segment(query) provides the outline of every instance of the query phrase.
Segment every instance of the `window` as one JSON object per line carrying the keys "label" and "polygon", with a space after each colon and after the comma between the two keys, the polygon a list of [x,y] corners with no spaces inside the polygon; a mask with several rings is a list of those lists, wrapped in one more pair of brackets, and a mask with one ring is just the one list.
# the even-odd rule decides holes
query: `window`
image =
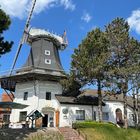
{"label": "window", "polygon": [[28,96],[28,92],[24,92],[24,95],[23,99],[26,100],[27,100]]}
{"label": "window", "polygon": [[46,92],[46,100],[51,100],[51,92]]}
{"label": "window", "polygon": [[20,116],[19,121],[26,121],[27,111],[23,111],[25,112],[20,112]]}
{"label": "window", "polygon": [[109,113],[107,112],[103,112],[103,119],[104,121],[108,121],[109,119]]}
{"label": "window", "polygon": [[45,64],[51,64],[51,59],[45,59]]}
{"label": "window", "polygon": [[4,114],[3,117],[3,121],[6,122],[10,122],[10,115],[8,114]]}
{"label": "window", "polygon": [[76,110],[76,120],[85,120],[85,110]]}
{"label": "window", "polygon": [[50,55],[50,51],[49,50],[45,50],[45,55]]}

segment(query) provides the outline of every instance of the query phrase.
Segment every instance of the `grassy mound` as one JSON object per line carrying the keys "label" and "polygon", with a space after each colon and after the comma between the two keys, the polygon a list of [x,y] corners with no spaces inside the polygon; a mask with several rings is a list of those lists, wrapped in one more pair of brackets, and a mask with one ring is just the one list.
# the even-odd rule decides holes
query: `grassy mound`
{"label": "grassy mound", "polygon": [[110,123],[106,123],[90,122],[81,122],[73,124],[73,127],[78,130],[81,134],[85,136],[87,140],[140,140],[140,130],[136,130],[136,129],[129,128],[126,130],[127,129],[118,128],[114,125]]}

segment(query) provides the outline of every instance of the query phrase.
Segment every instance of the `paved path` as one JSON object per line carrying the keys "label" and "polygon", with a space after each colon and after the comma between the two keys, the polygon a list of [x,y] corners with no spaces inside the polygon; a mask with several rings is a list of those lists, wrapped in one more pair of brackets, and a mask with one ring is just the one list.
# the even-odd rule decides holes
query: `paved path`
{"label": "paved path", "polygon": [[81,140],[79,137],[78,133],[74,130],[72,128],[63,127],[59,128],[59,129],[62,134],[64,138],[64,140]]}

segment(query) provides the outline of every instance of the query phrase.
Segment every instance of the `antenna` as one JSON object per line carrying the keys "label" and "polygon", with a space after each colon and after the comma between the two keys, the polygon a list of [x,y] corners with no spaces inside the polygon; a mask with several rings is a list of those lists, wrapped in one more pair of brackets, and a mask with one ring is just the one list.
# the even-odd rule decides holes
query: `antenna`
{"label": "antenna", "polygon": [[9,75],[11,76],[16,63],[18,57],[22,46],[27,40],[29,33],[29,27],[30,23],[34,8],[35,8],[36,0],[35,0],[32,2],[32,6],[27,19],[24,29],[22,36],[19,42],[18,48],[13,62]]}

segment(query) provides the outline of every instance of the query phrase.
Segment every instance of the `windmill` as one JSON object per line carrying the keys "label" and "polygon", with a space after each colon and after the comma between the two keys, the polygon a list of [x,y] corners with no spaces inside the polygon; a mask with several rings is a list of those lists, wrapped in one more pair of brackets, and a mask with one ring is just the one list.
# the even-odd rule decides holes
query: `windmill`
{"label": "windmill", "polygon": [[[8,76],[5,78],[0,78],[1,83],[1,87],[4,89],[7,94],[8,92],[6,90],[9,90],[11,93],[15,91],[15,87],[16,83],[11,77],[14,75],[13,72],[14,69],[23,44],[26,43],[28,43],[30,45],[32,44],[33,40],[39,36],[46,36],[54,41],[58,47],[53,49],[57,49],[54,51],[63,50],[64,50],[68,44],[68,41],[66,36],[66,32],[65,30],[62,36],[60,36],[45,30],[33,28],[30,28],[30,23],[32,16],[36,3],[37,0],[33,0],[32,3],[31,9],[28,16],[23,32],[21,39],[20,39],[18,47],[14,60]],[[34,62],[33,57],[33,56],[37,55],[37,53],[35,54],[32,53],[36,51],[34,50],[38,50],[39,52],[38,48],[33,47],[31,50],[28,62],[30,63],[28,65],[27,63],[23,66],[26,67],[35,67],[37,66],[33,64],[36,63],[40,63],[38,62]],[[61,65],[61,63],[59,59],[59,56],[55,56],[56,58],[56,60],[53,60],[55,64],[53,66],[49,66],[48,64],[47,69],[52,69],[53,69],[57,71],[64,71]],[[39,68],[45,68],[46,70],[46,66],[42,65],[44,64],[37,64],[41,67]],[[50,59],[45,59],[45,64],[50,63],[49,60]],[[37,61],[41,61],[42,58],[39,58],[41,59]],[[52,54],[55,55],[57,54]],[[14,96],[13,93],[12,95]]]}
{"label": "windmill", "polygon": [[[0,76],[1,86],[5,91],[8,95],[7,89],[11,92],[15,92],[13,96],[15,96],[14,101],[15,102],[29,106],[23,110],[16,110],[12,109],[11,118],[10,117],[10,122],[19,122],[20,120],[20,114],[26,116],[30,115],[29,120],[31,116],[34,119],[33,115],[36,110],[40,111],[46,115],[47,116],[44,116],[49,118],[49,120],[54,121],[56,126],[60,125],[59,124],[59,119],[55,120],[53,119],[55,118],[59,118],[58,101],[55,99],[55,103],[51,103],[53,100],[49,102],[46,102],[46,100],[51,100],[51,94],[53,99],[54,98],[55,98],[55,94],[62,94],[62,87],[60,83],[60,79],[66,78],[66,75],[60,61],[59,50],[63,50],[67,47],[68,43],[66,35],[66,31],[65,30],[63,35],[58,35],[43,29],[34,28],[30,28],[30,23],[31,19],[35,6],[37,0],[32,1],[32,6],[28,17],[25,26],[21,39],[19,43],[18,47],[9,75]],[[15,67],[21,48],[24,43],[29,43],[27,44],[31,47],[29,55],[24,65],[19,69],[14,72],[13,71]],[[43,108],[51,109],[48,113],[44,112]],[[45,118],[43,118],[43,122],[41,123],[47,123],[42,126],[48,126],[47,122],[45,122]],[[39,117],[35,117],[36,120]]]}

